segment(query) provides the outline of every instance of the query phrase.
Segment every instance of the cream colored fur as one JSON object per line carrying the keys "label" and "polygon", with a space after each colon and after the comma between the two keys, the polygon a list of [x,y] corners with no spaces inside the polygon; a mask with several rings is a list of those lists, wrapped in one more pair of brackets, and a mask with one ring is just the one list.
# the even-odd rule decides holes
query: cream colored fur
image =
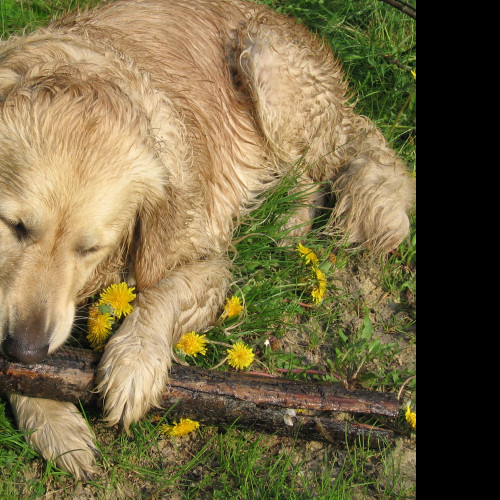
{"label": "cream colored fur", "polygon": [[[215,320],[231,279],[226,254],[237,219],[259,203],[258,197],[302,158],[307,166],[302,182],[333,180],[339,198],[327,232],[343,231],[349,240],[381,253],[392,249],[408,235],[408,211],[414,200],[414,185],[403,165],[368,118],[356,116],[347,102],[348,89],[338,62],[328,48],[305,28],[258,5],[236,0],[127,0],[106,4],[98,9],[69,16],[29,35],[0,42],[0,338],[7,353],[33,363],[62,345],[70,333],[76,305],[105,286],[124,279],[138,288],[135,308],[108,344],[98,370],[98,389],[104,398],[104,417],[110,425],[121,423],[126,429],[158,403],[168,378],[173,343],[185,332],[204,329]],[[93,435],[73,405],[12,394],[10,398],[20,428],[31,431],[27,439],[42,455],[78,477],[86,478],[95,471]],[[311,194],[311,207],[297,211],[294,222],[308,222],[320,193]]]}

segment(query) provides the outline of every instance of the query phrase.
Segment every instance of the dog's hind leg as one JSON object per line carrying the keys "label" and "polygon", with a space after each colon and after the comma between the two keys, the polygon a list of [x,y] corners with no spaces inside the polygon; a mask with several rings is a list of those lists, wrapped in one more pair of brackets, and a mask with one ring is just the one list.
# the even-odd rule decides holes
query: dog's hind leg
{"label": "dog's hind leg", "polygon": [[[343,106],[341,102],[345,88],[338,63],[316,38],[304,27],[289,19],[279,16],[270,17],[268,12],[253,18],[249,23],[240,28],[237,64],[236,68],[241,80],[255,107],[257,121],[267,146],[285,173],[296,165],[304,171],[298,178],[297,192],[307,192],[283,229],[291,230],[283,243],[288,243],[290,237],[300,236],[308,232],[316,212],[316,204],[321,204],[322,194],[318,188],[311,189],[314,182],[326,180],[325,169],[332,167],[325,157],[330,153],[335,124],[341,122]],[[338,100],[340,105],[331,105]]]}
{"label": "dog's hind leg", "polygon": [[359,244],[379,253],[383,253],[393,250],[406,238],[410,230],[408,212],[412,207],[416,197],[416,183],[409,175],[406,168],[396,154],[387,144],[382,134],[368,118],[354,115],[344,125],[349,138],[344,146],[348,160],[334,184],[337,200],[327,233],[332,233],[340,229],[347,237],[349,242]]}
{"label": "dog's hind leg", "polygon": [[[306,168],[306,176],[314,181],[336,180],[338,203],[327,232],[341,230],[351,241],[381,252],[391,250],[408,234],[409,226],[407,211],[414,202],[414,183],[381,134],[368,119],[357,116],[347,102],[349,92],[339,63],[320,39],[290,19],[265,16],[255,18],[240,29],[239,46],[240,53],[238,70],[255,107],[259,124],[268,146],[284,167],[293,165],[302,157]],[[306,217],[314,212],[301,209],[299,216]]]}
{"label": "dog's hind leg", "polygon": [[94,444],[95,438],[87,423],[74,404],[46,399],[29,397],[14,393],[10,393],[8,397],[20,431],[25,433],[25,438],[30,445],[47,460],[52,460],[60,468],[74,475],[77,479],[90,480],[93,474],[97,472],[95,465],[95,458],[99,453]]}

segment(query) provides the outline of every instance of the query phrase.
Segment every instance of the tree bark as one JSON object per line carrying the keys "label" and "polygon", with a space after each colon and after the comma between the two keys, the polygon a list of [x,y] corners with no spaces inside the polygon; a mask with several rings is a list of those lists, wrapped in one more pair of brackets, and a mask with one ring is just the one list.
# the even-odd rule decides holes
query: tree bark
{"label": "tree bark", "polygon": [[[346,414],[355,415],[363,414],[395,418],[399,413],[399,405],[395,396],[376,392],[358,391],[349,391],[337,385],[304,382],[278,378],[271,378],[243,373],[209,371],[197,368],[174,365],[171,372],[171,377],[161,405],[168,410],[170,418],[188,418],[212,425],[238,425],[272,433],[328,442],[350,440],[361,437],[376,446],[382,441],[394,439],[394,435],[391,431],[344,420]],[[30,396],[76,402],[80,401],[84,405],[95,403],[99,397],[94,391],[96,369],[101,356],[91,351],[72,348],[63,348],[43,362],[35,365],[25,365],[0,359],[0,393],[17,392]]]}

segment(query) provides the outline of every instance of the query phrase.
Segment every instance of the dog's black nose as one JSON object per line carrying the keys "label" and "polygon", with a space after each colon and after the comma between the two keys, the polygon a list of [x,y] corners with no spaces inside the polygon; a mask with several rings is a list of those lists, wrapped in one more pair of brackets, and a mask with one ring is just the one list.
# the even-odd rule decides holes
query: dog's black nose
{"label": "dog's black nose", "polygon": [[14,337],[8,336],[4,339],[3,346],[3,352],[8,356],[22,363],[29,364],[34,364],[42,361],[48,356],[49,345],[45,344],[41,346],[26,345]]}

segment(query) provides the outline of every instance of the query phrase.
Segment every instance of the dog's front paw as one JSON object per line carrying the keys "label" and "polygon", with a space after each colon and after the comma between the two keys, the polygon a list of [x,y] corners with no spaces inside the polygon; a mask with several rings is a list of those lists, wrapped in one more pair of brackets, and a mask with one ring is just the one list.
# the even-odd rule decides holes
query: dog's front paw
{"label": "dog's front paw", "polygon": [[154,343],[152,339],[141,337],[136,330],[138,326],[134,320],[134,311],[124,322],[118,331],[111,339],[106,348],[100,363],[97,374],[97,389],[104,399],[104,418],[109,425],[121,424],[127,433],[131,423],[138,421],[153,407],[159,407],[166,385],[170,363],[170,357],[165,351],[164,345],[160,347]]}
{"label": "dog's front paw", "polygon": [[72,403],[62,402],[38,398],[33,398],[16,394],[10,394],[9,399],[20,430],[27,433],[25,437],[30,445],[47,460],[52,460],[59,468],[73,474],[77,479],[90,480],[97,471],[95,464],[95,458],[100,455],[94,443],[95,438],[83,417]]}

